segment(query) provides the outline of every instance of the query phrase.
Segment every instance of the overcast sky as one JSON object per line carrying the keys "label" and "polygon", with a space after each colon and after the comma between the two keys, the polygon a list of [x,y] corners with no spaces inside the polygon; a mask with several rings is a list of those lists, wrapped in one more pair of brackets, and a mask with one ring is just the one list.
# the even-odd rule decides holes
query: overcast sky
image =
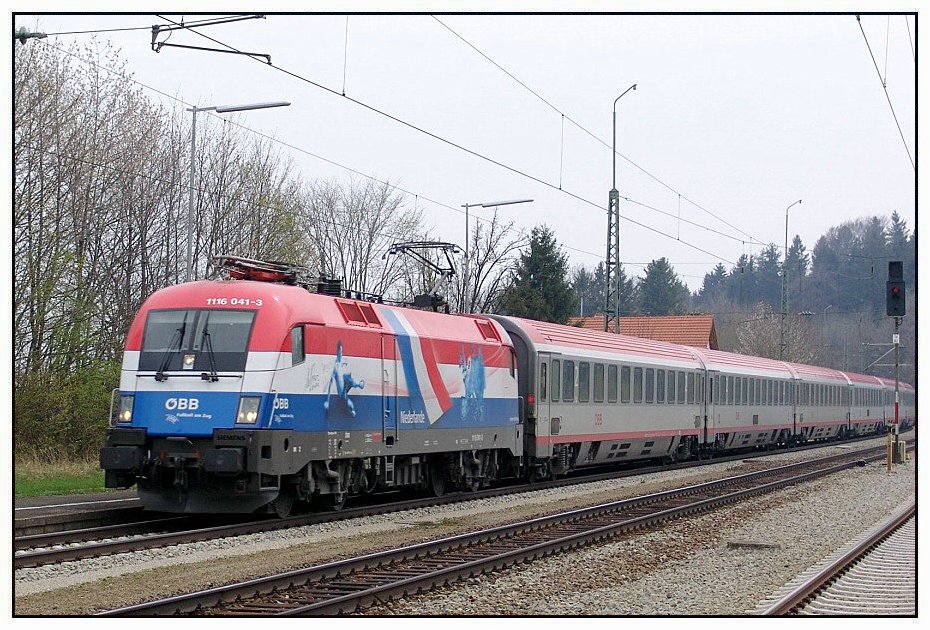
{"label": "overcast sky", "polygon": [[[291,107],[238,114],[235,120],[303,149],[460,210],[462,204],[529,197],[533,204],[501,207],[500,213],[526,229],[543,222],[552,228],[574,263],[592,268],[606,255],[606,199],[611,182],[611,151],[566,119],[562,113],[610,144],[612,100],[635,82],[639,87],[619,101],[617,150],[666,184],[659,183],[622,158],[617,158],[619,194],[672,215],[668,216],[623,199],[620,214],[668,234],[671,238],[621,220],[621,260],[635,276],[650,259],[666,256],[693,291],[700,287],[702,275],[720,260],[729,267],[742,254],[761,250],[751,239],[783,244],[785,206],[800,198],[804,203],[791,209],[790,235],[799,233],[809,250],[828,227],[861,216],[899,212],[912,228],[915,216],[915,176],[855,15],[612,15],[543,16],[439,15],[441,21],[552,104],[555,110],[488,61],[430,15],[349,15],[339,15],[268,15],[266,19],[203,28],[199,31],[242,50],[269,54],[275,66],[339,91],[372,106],[554,186],[550,187],[464,152],[257,61],[239,56],[174,48],[152,52],[150,30],[102,33],[96,38],[116,44],[137,81],[199,106],[287,100]],[[908,31],[915,38],[914,16],[867,15],[861,20],[911,154],[915,159],[915,63]],[[19,15],[13,24],[48,33],[164,25],[183,16],[168,13],[127,15]],[[412,197],[438,239],[463,243],[465,222],[461,212]],[[285,147],[302,177],[348,180],[348,171]],[[183,30],[170,36],[171,44],[217,45]],[[57,35],[38,43],[66,47],[91,35]],[[725,233],[727,237],[678,221],[679,217]],[[679,193],[720,217],[726,224],[682,198]],[[599,208],[557,190],[562,189],[595,203]],[[184,106],[147,92],[172,107]],[[490,216],[479,207],[472,215]]]}

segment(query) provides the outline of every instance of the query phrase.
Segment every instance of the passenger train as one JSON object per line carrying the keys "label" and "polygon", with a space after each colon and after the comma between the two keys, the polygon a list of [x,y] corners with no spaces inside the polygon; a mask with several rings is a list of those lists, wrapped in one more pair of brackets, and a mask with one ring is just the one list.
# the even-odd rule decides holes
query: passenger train
{"label": "passenger train", "polygon": [[[152,510],[194,513],[243,513],[264,510],[286,516],[298,500],[340,508],[347,496],[412,485],[439,495],[450,489],[478,489],[503,478],[547,478],[590,465],[649,458],[686,459],[715,452],[883,432],[894,416],[894,383],[877,377],[498,315],[449,315],[311,292],[273,265],[229,257],[227,278],[192,282],[158,290],[144,302],[128,333],[119,387],[111,404],[111,424],[99,459],[109,488],[137,486],[143,505]],[[914,424],[914,388],[901,383],[901,428]]]}

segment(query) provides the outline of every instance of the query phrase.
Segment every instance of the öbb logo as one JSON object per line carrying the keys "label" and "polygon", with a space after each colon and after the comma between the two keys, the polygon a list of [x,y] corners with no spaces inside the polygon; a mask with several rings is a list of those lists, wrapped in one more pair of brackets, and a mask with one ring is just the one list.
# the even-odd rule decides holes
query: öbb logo
{"label": "\u00f6bb logo", "polygon": [[168,398],[165,403],[165,408],[168,410],[197,410],[199,407],[199,399],[195,398]]}

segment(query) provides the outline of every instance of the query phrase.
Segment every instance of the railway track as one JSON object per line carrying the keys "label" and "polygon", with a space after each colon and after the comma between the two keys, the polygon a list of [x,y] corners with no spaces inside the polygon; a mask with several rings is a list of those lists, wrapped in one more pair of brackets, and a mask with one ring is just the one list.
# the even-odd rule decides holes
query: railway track
{"label": "railway track", "polygon": [[325,615],[349,613],[392,598],[427,590],[466,578],[605,540],[622,533],[652,526],[669,520],[698,513],[883,458],[884,447],[853,453],[846,453],[811,462],[797,463],[668,491],[537,518],[518,523],[395,549],[100,613],[106,616],[193,614],[200,615]]}
{"label": "railway track", "polygon": [[854,543],[788,585],[787,590],[773,601],[765,604],[759,614],[768,616],[785,615],[916,615],[916,508],[913,502]]}
{"label": "railway track", "polygon": [[[139,521],[14,538],[14,569],[34,567],[56,563],[222,538],[280,530],[373,515],[473,500],[576,484],[615,479],[655,472],[688,468],[714,463],[723,463],[757,458],[785,451],[762,451],[750,455],[740,454],[717,458],[710,461],[692,461],[666,465],[657,465],[574,476],[549,481],[505,486],[481,491],[450,494],[441,497],[421,498],[397,501],[396,494],[371,500],[362,505],[337,512],[316,512],[283,519],[271,518],[248,519],[234,518],[232,523],[211,524],[208,518],[182,515],[169,516],[161,514],[156,518],[140,511]],[[793,449],[797,451],[834,445],[817,444]]]}

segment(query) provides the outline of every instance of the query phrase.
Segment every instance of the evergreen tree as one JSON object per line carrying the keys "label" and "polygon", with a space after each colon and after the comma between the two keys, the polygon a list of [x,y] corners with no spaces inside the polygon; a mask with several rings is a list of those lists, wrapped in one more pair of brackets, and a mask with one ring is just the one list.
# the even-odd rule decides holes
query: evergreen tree
{"label": "evergreen tree", "polygon": [[545,226],[537,226],[532,229],[529,246],[526,251],[522,252],[516,269],[513,273],[511,285],[506,292],[502,300],[502,309],[504,313],[514,316],[558,323],[565,323],[576,311],[576,299],[568,280],[569,271],[567,257],[561,250],[552,231]]}
{"label": "evergreen tree", "polygon": [[915,266],[916,241],[915,234],[910,234],[906,224],[896,210],[891,214],[891,222],[887,231],[888,242],[887,247],[888,260],[899,260],[903,262],[905,278],[909,288],[913,287]]}
{"label": "evergreen tree", "polygon": [[698,293],[698,299],[703,303],[720,298],[724,295],[727,281],[727,271],[724,265],[718,262],[718,263],[711,272],[705,274],[702,287]]}
{"label": "evergreen tree", "polygon": [[633,278],[627,275],[625,270],[622,265],[618,265],[618,270],[619,282],[620,286],[619,293],[620,315],[623,316],[633,315],[641,313],[640,292]]}
{"label": "evergreen tree", "polygon": [[645,275],[639,286],[643,313],[649,315],[663,315],[680,313],[684,311],[687,306],[690,294],[667,260],[663,257],[648,264],[645,270]]}
{"label": "evergreen tree", "polygon": [[581,316],[589,316],[603,309],[603,298],[602,293],[597,286],[594,274],[581,265],[577,265],[573,270],[571,284],[574,293],[578,304],[578,309],[575,314]]}
{"label": "evergreen tree", "polygon": [[757,292],[756,301],[764,302],[774,307],[780,304],[781,282],[781,257],[778,247],[774,243],[767,246],[760,254],[756,270],[757,278]]}
{"label": "evergreen tree", "polygon": [[897,211],[893,211],[891,217],[891,222],[887,232],[888,240],[888,252],[890,256],[903,258],[908,244],[909,232],[906,223],[901,218]]}
{"label": "evergreen tree", "polygon": [[795,235],[789,247],[786,260],[789,271],[789,274],[796,272],[802,276],[808,272],[810,265],[810,257],[799,235]]}
{"label": "evergreen tree", "polygon": [[805,289],[807,273],[810,267],[810,257],[799,235],[795,235],[788,250],[785,264],[786,268],[782,271],[787,273],[788,294],[790,303],[799,306],[805,306]]}

